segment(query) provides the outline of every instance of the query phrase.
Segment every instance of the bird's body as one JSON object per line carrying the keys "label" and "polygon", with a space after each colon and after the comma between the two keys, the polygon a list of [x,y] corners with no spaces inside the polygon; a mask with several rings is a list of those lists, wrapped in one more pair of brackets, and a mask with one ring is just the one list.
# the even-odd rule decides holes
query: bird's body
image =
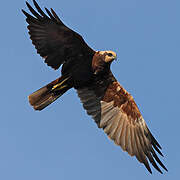
{"label": "bird's body", "polygon": [[159,163],[161,167],[167,170],[166,168],[159,159],[155,152],[156,151],[161,155],[160,146],[149,130],[133,98],[120,84],[113,75],[110,69],[110,66],[113,60],[117,58],[116,53],[112,51],[95,51],[88,46],[80,35],[64,25],[55,12],[51,8],[51,12],[45,8],[48,16],[41,10],[35,0],[33,1],[38,13],[27,3],[27,5],[34,17],[23,10],[23,12],[27,18],[28,27],[31,40],[40,55],[45,59],[45,63],[55,69],[58,69],[62,64],[61,77],[33,93],[29,97],[29,101],[35,110],[42,110],[57,99],[67,91],[72,88],[75,88],[88,115],[91,115],[97,124],[99,128],[103,128],[105,133],[118,145],[120,145],[123,150],[128,152],[132,156],[136,156],[139,162],[143,163],[151,174],[151,170],[148,161],[160,172],[162,172],[155,161]]}

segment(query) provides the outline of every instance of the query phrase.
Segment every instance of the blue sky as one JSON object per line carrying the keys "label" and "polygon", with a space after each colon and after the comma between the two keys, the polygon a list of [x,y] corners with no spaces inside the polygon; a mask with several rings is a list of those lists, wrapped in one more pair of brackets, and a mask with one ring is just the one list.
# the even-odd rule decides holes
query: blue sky
{"label": "blue sky", "polygon": [[135,158],[130,157],[105,136],[103,131],[99,129],[90,117],[85,113],[74,89],[70,90],[56,102],[41,112],[35,112],[28,103],[27,96],[31,93],[58,77],[60,73],[46,66],[32,45],[27,32],[25,19],[21,12],[22,7],[26,9],[24,0],[16,1],[2,1],[0,14],[1,20],[0,30],[1,34],[1,64],[0,68],[1,92],[0,149],[0,179],[7,180],[47,180],[51,179],[56,180],[87,179],[85,180],[100,179],[106,180],[113,179],[152,179],[165,180],[180,178],[179,153],[180,146],[179,139],[179,128],[180,74],[179,70],[180,64],[180,0],[153,0],[149,1],[139,0],[123,0],[99,1],[93,0],[89,1],[79,0],[74,1],[62,0],[37,0],[42,7],[52,7],[67,25],[81,34],[89,45],[97,50],[111,49],[117,52],[119,60],[112,64],[112,70],[118,80],[134,97],[150,129],[163,148],[163,153],[165,157],[161,159],[170,171],[162,175],[154,170],[152,176],[147,172],[143,165],[139,164]]}

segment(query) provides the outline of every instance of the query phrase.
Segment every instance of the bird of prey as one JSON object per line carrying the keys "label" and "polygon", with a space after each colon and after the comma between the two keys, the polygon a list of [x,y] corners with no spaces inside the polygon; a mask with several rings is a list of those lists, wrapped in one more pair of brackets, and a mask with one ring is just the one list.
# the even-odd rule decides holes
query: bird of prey
{"label": "bird of prey", "polygon": [[61,96],[67,91],[72,88],[76,89],[78,95],[88,115],[92,116],[98,127],[103,129],[110,139],[112,140],[131,156],[135,156],[139,162],[144,164],[148,171],[152,173],[149,163],[150,162],[158,172],[163,173],[157,164],[167,171],[167,169],[160,160],[156,153],[157,151],[162,157],[161,147],[148,128],[133,98],[120,84],[113,75],[110,69],[111,64],[117,57],[115,52],[111,51],[95,51],[87,45],[83,38],[77,33],[69,28],[62,22],[53,9],[49,10],[45,8],[46,13],[44,13],[35,0],[32,0],[37,11],[32,8],[27,1],[26,4],[32,15],[23,10],[22,11],[26,17],[30,38],[38,53],[44,60],[47,65],[57,70],[62,64],[61,77],[55,80],[33,93],[29,97],[29,101],[35,110],[42,110]]}

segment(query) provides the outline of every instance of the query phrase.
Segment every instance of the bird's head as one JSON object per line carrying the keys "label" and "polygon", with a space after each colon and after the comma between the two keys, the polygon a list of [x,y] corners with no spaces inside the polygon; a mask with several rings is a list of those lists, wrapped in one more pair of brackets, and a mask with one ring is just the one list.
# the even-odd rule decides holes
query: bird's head
{"label": "bird's head", "polygon": [[115,52],[108,50],[110,51],[101,51],[97,52],[101,55],[103,55],[104,58],[102,59],[107,63],[113,62],[112,61],[117,59],[117,56]]}
{"label": "bird's head", "polygon": [[117,56],[115,52],[111,51],[96,51],[96,52],[93,58],[92,63],[92,68],[94,72],[94,74],[97,74],[106,72],[110,70],[110,66],[113,60],[117,59]]}

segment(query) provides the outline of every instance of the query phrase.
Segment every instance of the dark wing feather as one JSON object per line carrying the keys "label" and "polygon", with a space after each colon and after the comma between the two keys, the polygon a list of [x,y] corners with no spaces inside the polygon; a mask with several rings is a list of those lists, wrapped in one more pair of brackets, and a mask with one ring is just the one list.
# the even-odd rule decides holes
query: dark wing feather
{"label": "dark wing feather", "polygon": [[81,58],[82,59],[88,59],[89,56],[91,59],[95,52],[87,45],[81,36],[72,30],[65,26],[53,10],[54,9],[51,9],[51,13],[46,7],[45,9],[48,15],[45,14],[41,9],[35,0],[33,0],[35,6],[38,12],[37,12],[31,7],[29,3],[26,2],[28,8],[32,14],[34,16],[32,16],[23,10],[22,11],[27,18],[26,19],[27,23],[29,24],[28,27],[31,40],[37,50],[37,54],[38,53],[44,58],[46,63],[50,66],[55,69],[58,69],[63,62],[75,60],[77,61]]}
{"label": "dark wing feather", "polygon": [[[135,156],[139,162],[143,163],[150,173],[152,173],[149,162],[153,165],[155,169],[162,173],[161,169],[158,167],[157,163],[163,168],[167,171],[167,169],[160,160],[155,151],[157,151],[161,156],[162,154],[160,150],[161,148],[159,144],[156,140],[152,135],[147,126],[134,100],[130,94],[116,81],[114,81],[108,85],[103,82],[104,86],[99,86],[96,83],[94,88],[90,87],[82,88],[77,90],[78,95],[80,98],[82,103],[88,114],[92,116],[99,128],[103,128],[105,133],[118,145],[131,156]],[[97,95],[99,91],[104,93],[100,95]]]}

